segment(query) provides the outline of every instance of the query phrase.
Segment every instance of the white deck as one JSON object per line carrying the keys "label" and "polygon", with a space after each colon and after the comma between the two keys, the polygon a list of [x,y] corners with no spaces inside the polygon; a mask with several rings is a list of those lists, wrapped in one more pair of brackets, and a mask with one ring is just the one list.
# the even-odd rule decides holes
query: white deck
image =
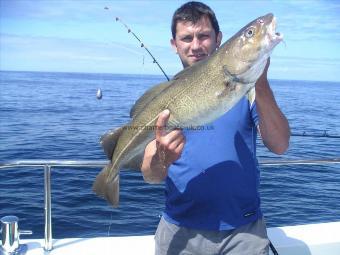
{"label": "white deck", "polygon": [[[340,222],[305,225],[273,228],[268,228],[268,234],[270,239],[280,255],[340,255]],[[148,236],[114,237],[82,238],[76,238],[53,240],[53,250],[48,254],[55,255],[95,255],[99,254],[104,255],[109,254],[128,255],[133,254],[150,255],[154,254],[154,237],[150,235]],[[40,255],[45,254],[43,248],[44,244],[44,240],[40,239],[27,239],[20,242],[28,245],[28,250],[27,255]]]}
{"label": "white deck", "polygon": [[312,224],[308,225],[292,226],[283,227],[275,228],[268,228],[268,234],[270,239],[273,244],[277,249],[278,253],[284,255],[331,255],[340,255],[340,222],[329,222],[331,223]]}
{"label": "white deck", "polygon": [[[55,240],[53,242],[53,250],[47,254],[56,255],[110,255],[115,254],[119,255],[154,254],[154,241],[153,236],[149,235],[150,236],[140,236],[118,237],[107,237],[85,238],[71,238]],[[44,239],[32,239],[30,240],[22,240],[21,243],[28,244],[28,251],[25,255],[39,255],[46,254],[43,249],[44,245]]]}

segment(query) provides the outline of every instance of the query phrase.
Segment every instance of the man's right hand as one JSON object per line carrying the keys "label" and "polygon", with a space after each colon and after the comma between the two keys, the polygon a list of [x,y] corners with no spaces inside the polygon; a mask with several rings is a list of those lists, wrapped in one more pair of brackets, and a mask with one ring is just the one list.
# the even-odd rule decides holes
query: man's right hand
{"label": "man's right hand", "polygon": [[141,169],[145,180],[150,183],[158,183],[164,180],[167,175],[168,167],[175,161],[180,158],[182,152],[185,144],[185,138],[182,132],[182,130],[178,129],[173,130],[167,133],[166,128],[170,115],[169,110],[165,110],[160,113],[156,123],[156,127],[155,134],[156,139],[152,141],[146,146],[142,165]]}

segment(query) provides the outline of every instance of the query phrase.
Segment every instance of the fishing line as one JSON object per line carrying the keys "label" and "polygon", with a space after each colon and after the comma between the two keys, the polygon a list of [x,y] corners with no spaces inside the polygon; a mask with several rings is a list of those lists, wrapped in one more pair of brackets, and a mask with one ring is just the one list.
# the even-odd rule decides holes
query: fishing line
{"label": "fishing line", "polygon": [[[128,27],[126,23],[124,23],[118,16],[114,19],[118,22],[118,21],[127,29],[128,33],[130,33],[137,39],[140,44],[141,47],[144,48],[151,57],[153,59],[153,63],[157,64],[157,65],[164,75],[169,82],[169,78],[159,63],[149,50],[137,35]],[[323,138],[340,138],[340,135],[336,135],[328,134],[327,130],[322,132],[324,133],[308,133],[304,131],[302,133],[298,133],[294,132],[291,133],[291,136],[296,137],[304,137]],[[282,41],[286,48],[287,47],[286,43],[283,39]],[[145,62],[144,58],[144,54],[143,56],[143,61],[142,59],[143,67]],[[109,7],[104,7],[105,10],[109,10]],[[100,98],[96,97],[101,100],[101,96]]]}
{"label": "fishing line", "polygon": [[[124,23],[118,16],[114,19],[118,22],[118,21],[127,29],[128,33],[130,33],[137,39],[140,44],[141,47],[144,48],[151,57],[153,59],[153,63],[157,64],[157,65],[164,75],[169,82],[169,78],[159,63],[149,50],[137,35],[128,27],[126,23]],[[324,132],[318,131],[321,133],[309,133],[305,131],[301,132],[303,133],[299,133],[293,132],[292,131],[291,136],[296,137],[304,137],[323,138],[340,138],[340,135],[338,135],[328,134],[328,131],[322,131]],[[286,48],[287,47],[286,43],[283,39],[282,41]],[[143,60],[142,62],[144,67],[145,60],[144,62],[144,54],[143,56]],[[105,10],[109,10],[109,7],[104,7]]]}
{"label": "fishing line", "polygon": [[134,54],[140,56],[144,57],[144,54],[143,54],[136,50],[134,50],[129,47],[125,46],[125,45],[114,42],[113,43],[115,47],[117,47],[121,48]]}
{"label": "fishing line", "polygon": [[111,215],[110,224],[108,230],[107,236],[109,237],[110,236],[110,232],[113,221],[113,217],[112,216],[113,212],[111,210]]}
{"label": "fishing line", "polygon": [[281,42],[284,44],[285,48],[286,49],[287,49],[287,45],[285,40],[283,38]]}
{"label": "fishing line", "polygon": [[[146,46],[142,41],[127,25],[118,17],[115,18],[115,19],[118,23],[118,21],[127,29],[128,33],[130,33],[135,37],[133,38],[137,39],[140,44],[141,47],[145,49],[152,59],[153,61],[153,63],[157,64],[157,65],[164,75],[168,81],[170,80],[169,78],[163,69],[160,65],[159,63]],[[106,10],[109,10],[109,8],[107,7],[103,8]],[[143,65],[144,63],[144,58],[143,60]]]}

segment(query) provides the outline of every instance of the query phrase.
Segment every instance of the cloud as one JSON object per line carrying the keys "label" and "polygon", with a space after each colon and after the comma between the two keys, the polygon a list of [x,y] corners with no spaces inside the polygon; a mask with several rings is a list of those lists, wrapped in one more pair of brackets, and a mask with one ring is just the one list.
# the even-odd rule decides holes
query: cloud
{"label": "cloud", "polygon": [[276,55],[278,56],[274,56],[278,59],[282,59],[292,61],[302,61],[311,63],[312,62],[332,63],[336,64],[340,64],[340,58],[317,58],[303,57],[293,56],[295,57],[287,56],[282,56]]}
{"label": "cloud", "polygon": [[90,65],[100,64],[101,65],[108,64],[108,62],[116,62],[120,60],[120,56],[119,51],[113,51],[113,47],[107,44],[82,40],[70,39],[66,40],[62,38],[37,37],[31,36],[1,35],[1,46],[2,50],[1,61],[1,68],[15,69],[17,64],[17,66],[26,67],[28,70],[39,67],[34,65],[41,65],[42,68],[55,67],[63,68],[63,66],[67,66],[72,69],[77,69],[81,68],[91,70]]}
{"label": "cloud", "polygon": [[[159,74],[160,72],[157,67],[152,61],[143,48],[136,47],[136,45],[114,42],[109,42],[105,43],[88,40],[29,36],[22,36],[7,34],[1,34],[0,48],[2,49],[0,57],[0,67],[2,70],[53,71],[100,72],[123,73],[152,73]],[[173,62],[179,62],[173,59],[175,54],[172,54],[170,50],[165,47],[156,47],[152,47],[152,52],[168,73],[173,73]]]}
{"label": "cloud", "polygon": [[[122,18],[150,49],[167,73],[175,73],[182,68],[177,56],[172,51],[169,45],[171,14],[186,0],[174,1],[142,1],[56,0],[0,0],[1,49],[0,56],[1,68],[27,68],[44,69],[48,68],[52,71],[60,71],[64,69],[83,71],[115,72],[138,73],[142,68],[145,72],[154,73],[160,72],[145,51],[126,29],[120,24],[114,21],[115,16]],[[321,68],[319,72],[333,73],[340,57],[338,42],[340,38],[340,3],[335,1],[207,1],[205,2],[214,9],[219,20],[225,39],[231,36],[252,19],[269,12],[273,12],[277,16],[278,22],[278,31],[284,33],[287,46],[284,50],[281,46],[275,49],[273,59],[279,63],[275,68],[281,68],[285,65],[286,70],[298,75],[291,67],[295,65],[306,66],[310,63]],[[301,76],[305,77],[308,71],[302,71]],[[108,11],[104,10],[105,5],[109,7]],[[307,67],[314,70],[314,67]]]}
{"label": "cloud", "polygon": [[335,81],[340,81],[338,74],[338,70],[340,70],[340,58],[318,58],[300,57],[296,57],[282,56],[276,55],[271,62],[270,73],[273,75],[268,77],[271,77],[281,79],[296,80]]}
{"label": "cloud", "polygon": [[340,13],[340,4],[335,1],[291,1],[286,3],[284,15],[280,15],[278,22],[279,29],[288,36],[292,40],[296,41],[307,40],[340,40],[340,32],[338,28],[340,27],[340,16],[337,14]]}
{"label": "cloud", "polygon": [[[177,6],[175,1],[125,1],[85,0],[1,0],[1,16],[6,19],[8,18],[13,19],[46,20],[53,21],[58,20],[71,21],[94,21],[107,20],[108,17],[112,19],[118,16],[132,23],[141,23],[141,14],[146,13],[157,13],[157,15],[142,15],[143,23],[149,25],[155,24],[161,22],[165,22],[168,24],[169,20],[159,19],[172,14],[170,14],[167,8],[160,8],[165,4],[169,6],[173,5],[174,10]],[[108,6],[108,10],[104,8]]]}
{"label": "cloud", "polygon": [[94,1],[86,1],[85,5],[83,1],[72,0],[74,1],[67,0],[5,0],[1,1],[1,5],[2,9],[1,14],[3,18],[22,19],[32,19],[47,20],[45,19],[54,20],[71,19],[80,21],[90,19],[94,17],[98,18],[98,10],[102,10],[102,13],[104,13],[104,5],[106,1],[102,1],[98,0]]}

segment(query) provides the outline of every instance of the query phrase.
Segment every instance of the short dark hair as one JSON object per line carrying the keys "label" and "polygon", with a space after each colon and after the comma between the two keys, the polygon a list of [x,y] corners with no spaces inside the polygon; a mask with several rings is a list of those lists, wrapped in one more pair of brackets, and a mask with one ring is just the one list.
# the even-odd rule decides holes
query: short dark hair
{"label": "short dark hair", "polygon": [[217,35],[220,31],[218,22],[216,18],[215,14],[210,7],[203,3],[194,1],[191,1],[184,4],[176,10],[173,16],[172,21],[171,28],[173,39],[175,39],[176,35],[176,30],[177,22],[180,21],[189,21],[195,24],[198,20],[200,20],[202,16],[207,16],[209,19],[216,34]]}

